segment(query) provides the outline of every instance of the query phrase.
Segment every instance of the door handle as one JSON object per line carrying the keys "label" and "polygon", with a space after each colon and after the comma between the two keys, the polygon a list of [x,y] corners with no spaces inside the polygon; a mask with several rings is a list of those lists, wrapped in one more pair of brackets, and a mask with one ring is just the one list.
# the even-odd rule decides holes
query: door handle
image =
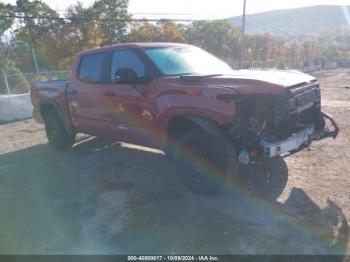
{"label": "door handle", "polygon": [[115,95],[116,94],[112,91],[108,90],[104,92],[103,95],[104,96],[111,97]]}
{"label": "door handle", "polygon": [[67,93],[70,95],[76,95],[77,93],[78,92],[74,89],[68,89]]}

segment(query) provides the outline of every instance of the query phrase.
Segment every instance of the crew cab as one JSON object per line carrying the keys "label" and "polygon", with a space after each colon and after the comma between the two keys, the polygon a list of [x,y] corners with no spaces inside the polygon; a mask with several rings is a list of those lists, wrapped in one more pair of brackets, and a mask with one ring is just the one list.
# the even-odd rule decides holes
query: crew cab
{"label": "crew cab", "polygon": [[70,81],[33,82],[31,88],[31,97],[34,110],[33,115],[36,120],[44,123],[48,140],[52,147],[59,150],[65,150],[72,147],[77,133],[83,133],[95,136],[102,136],[140,145],[163,149],[168,159],[176,164],[186,185],[199,193],[212,193],[219,192],[225,183],[236,176],[238,165],[247,165],[276,157],[293,154],[310,145],[312,141],[323,139],[329,137],[337,138],[339,129],[332,117],[321,111],[321,95],[318,81],[313,77],[297,71],[279,71],[233,70],[227,64],[201,49],[191,45],[172,43],[141,43],[137,44],[122,44],[84,51],[78,54],[72,67]]}

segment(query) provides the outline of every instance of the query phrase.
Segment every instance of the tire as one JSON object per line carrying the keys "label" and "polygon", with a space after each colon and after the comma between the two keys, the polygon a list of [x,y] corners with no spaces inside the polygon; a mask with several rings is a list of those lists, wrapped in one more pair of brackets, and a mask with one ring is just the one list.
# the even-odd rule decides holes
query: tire
{"label": "tire", "polygon": [[227,184],[237,177],[237,155],[228,141],[223,137],[210,134],[204,130],[199,128],[195,128],[188,131],[179,137],[176,143],[176,149],[173,156],[175,164],[180,172],[182,180],[187,187],[196,192],[202,194],[218,194],[223,188]]}
{"label": "tire", "polygon": [[171,145],[168,141],[167,143],[164,150],[166,160],[170,163],[173,161],[174,157],[174,150],[173,150]]}
{"label": "tire", "polygon": [[64,125],[56,112],[52,111],[47,113],[44,117],[45,123],[45,127],[46,135],[50,145],[56,150],[63,151],[70,149],[74,143],[74,135],[70,134],[65,128]]}

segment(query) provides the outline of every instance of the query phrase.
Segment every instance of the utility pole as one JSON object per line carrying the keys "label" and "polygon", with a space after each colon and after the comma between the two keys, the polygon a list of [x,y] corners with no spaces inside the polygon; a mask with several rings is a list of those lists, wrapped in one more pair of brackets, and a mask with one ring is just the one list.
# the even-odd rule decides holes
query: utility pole
{"label": "utility pole", "polygon": [[3,75],[5,82],[6,89],[7,91],[7,95],[11,95],[10,88],[9,86],[7,77],[5,72],[4,69],[1,69],[1,71]]}
{"label": "utility pole", "polygon": [[243,0],[243,8],[242,21],[241,30],[239,46],[240,45],[239,63],[239,67],[241,68],[242,66],[242,62],[244,57],[245,43],[245,35],[246,17],[246,0]]}
{"label": "utility pole", "polygon": [[22,44],[24,44],[28,52],[30,52],[32,57],[33,62],[36,75],[37,74],[39,74],[39,68],[38,64],[36,51],[34,47],[30,45],[26,42],[17,40],[16,42]]}
{"label": "utility pole", "polygon": [[36,74],[39,74],[39,69],[37,59],[36,51],[34,47],[31,47],[31,51],[34,64],[35,68]]}

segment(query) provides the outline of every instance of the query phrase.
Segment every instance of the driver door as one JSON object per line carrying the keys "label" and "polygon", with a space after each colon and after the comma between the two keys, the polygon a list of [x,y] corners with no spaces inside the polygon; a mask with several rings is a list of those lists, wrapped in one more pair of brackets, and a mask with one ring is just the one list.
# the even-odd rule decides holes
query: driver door
{"label": "driver door", "polygon": [[154,117],[154,107],[151,99],[148,99],[144,92],[147,84],[137,80],[146,78],[148,73],[146,66],[136,52],[132,50],[116,50],[111,55],[111,63],[109,74],[109,80],[106,87],[110,93],[110,97],[104,97],[107,105],[105,115],[108,120],[109,130],[117,139],[128,142],[148,146],[155,146],[152,125]]}

